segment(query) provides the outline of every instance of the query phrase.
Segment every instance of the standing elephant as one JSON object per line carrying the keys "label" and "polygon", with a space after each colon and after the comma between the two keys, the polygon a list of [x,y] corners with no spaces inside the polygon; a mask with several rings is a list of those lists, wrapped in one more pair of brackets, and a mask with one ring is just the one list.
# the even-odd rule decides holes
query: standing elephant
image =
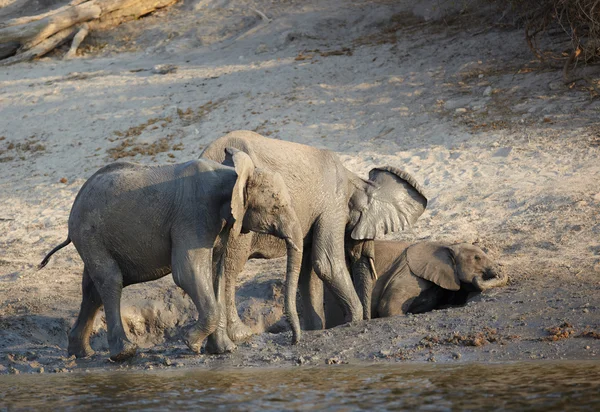
{"label": "standing elephant", "polygon": [[[425,209],[427,201],[419,186],[409,174],[389,166],[371,169],[369,180],[365,180],[346,169],[334,153],[300,144],[267,138],[249,131],[235,131],[212,142],[201,154],[201,158],[211,159],[221,163],[224,159],[223,148],[234,147],[248,154],[257,166],[281,175],[287,189],[299,224],[294,231],[299,233],[303,248],[302,273],[313,271],[326,284],[342,307],[347,321],[359,320],[369,313],[369,304],[363,312],[362,300],[367,303],[369,296],[363,294],[360,299],[355,290],[346,265],[344,242],[345,237],[361,242],[403,229],[415,222]],[[251,336],[251,331],[240,321],[235,304],[235,282],[248,258],[255,257],[270,258],[280,256],[281,249],[275,240],[262,234],[243,234],[238,237],[230,237],[219,253],[222,260],[219,276],[224,276],[226,285],[227,334],[236,342]],[[300,337],[300,328],[295,303],[297,290],[288,277],[286,288],[286,310],[289,318],[295,320],[291,324],[294,344]],[[369,271],[368,279],[374,278]]]}
{"label": "standing elephant", "polygon": [[[212,334],[224,318],[215,293],[223,293],[221,285],[213,285],[212,266],[213,247],[218,237],[224,243],[229,236],[235,237],[239,231],[254,230],[279,236],[288,244],[289,260],[287,276],[298,282],[301,256],[301,236],[288,228],[295,223],[295,215],[281,177],[257,168],[246,153],[229,148],[223,150],[223,159],[233,167],[206,160],[192,161],[178,165],[147,166],[123,162],[115,163],[102,168],[86,181],[75,199],[69,218],[67,240],[52,250],[41,262],[40,268],[46,265],[51,255],[72,241],[84,263],[82,287],[83,296],[79,315],[69,335],[69,354],[83,357],[93,355],[89,340],[95,314],[103,303],[105,309],[111,360],[121,361],[134,355],[137,348],[126,336],[121,319],[120,304],[122,288],[129,285],[158,279],[172,272],[175,283],[191,297],[198,311],[198,320],[185,334],[185,342],[192,351],[199,352],[204,338]],[[213,342],[213,346],[227,346],[228,342]]]}
{"label": "standing elephant", "polygon": [[[445,304],[453,303],[457,293],[465,294],[471,291],[481,291],[505,285],[509,279],[490,258],[478,247],[468,243],[461,243],[449,245],[436,242],[421,242],[414,244],[396,241],[374,241],[375,267],[379,276],[372,291],[372,302],[371,311],[373,318],[393,316],[408,313],[422,313],[438,308]],[[329,297],[326,302],[327,328],[344,323],[339,309]],[[322,282],[315,278],[309,280],[314,293],[319,295]],[[308,280],[301,278],[301,284]]]}

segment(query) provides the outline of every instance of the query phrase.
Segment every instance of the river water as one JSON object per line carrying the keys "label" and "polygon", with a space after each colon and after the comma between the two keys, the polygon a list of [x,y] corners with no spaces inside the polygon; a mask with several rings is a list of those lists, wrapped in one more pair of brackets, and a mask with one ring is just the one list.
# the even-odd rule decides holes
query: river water
{"label": "river water", "polygon": [[53,410],[112,410],[119,409],[142,410],[185,410],[189,409],[254,410],[308,410],[323,409],[344,411],[361,410],[441,410],[474,409],[497,410],[583,410],[600,411],[600,362],[588,361],[584,362],[554,362],[495,364],[427,365],[392,365],[304,367],[272,369],[256,368],[217,370],[197,369],[76,373],[66,374],[0,376],[0,410],[36,409]]}

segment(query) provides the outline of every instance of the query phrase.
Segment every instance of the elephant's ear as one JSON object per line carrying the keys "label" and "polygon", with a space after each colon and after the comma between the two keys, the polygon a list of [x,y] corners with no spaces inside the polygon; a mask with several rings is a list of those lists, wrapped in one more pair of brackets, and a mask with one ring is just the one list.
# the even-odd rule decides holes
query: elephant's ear
{"label": "elephant's ear", "polygon": [[352,213],[360,212],[351,234],[352,239],[373,239],[378,238],[386,234],[405,229],[413,224],[419,218],[426,208],[427,200],[421,187],[410,174],[394,167],[386,166],[372,169],[369,173],[369,178],[365,192],[354,197],[354,204],[350,207],[355,209]]}
{"label": "elephant's ear", "polygon": [[231,234],[237,236],[241,231],[244,215],[246,211],[248,201],[246,187],[249,179],[251,179],[255,168],[254,164],[250,157],[244,152],[234,148],[229,147],[225,149],[226,155],[223,164],[233,166],[236,172],[237,176],[236,182],[233,188],[231,202],[231,212],[234,219],[234,223]]}
{"label": "elephant's ear", "polygon": [[412,272],[417,276],[432,282],[445,289],[456,291],[460,289],[460,281],[456,272],[456,267],[454,253],[450,248],[439,243],[431,242],[423,242],[410,246],[407,250],[407,262]]}

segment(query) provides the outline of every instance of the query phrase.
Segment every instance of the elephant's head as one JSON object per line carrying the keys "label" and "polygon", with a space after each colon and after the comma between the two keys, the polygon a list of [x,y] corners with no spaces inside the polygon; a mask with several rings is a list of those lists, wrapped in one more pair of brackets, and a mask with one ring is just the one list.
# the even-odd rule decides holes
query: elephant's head
{"label": "elephant's head", "polygon": [[294,336],[294,344],[299,339],[300,330],[295,301],[299,275],[302,259],[303,233],[289,195],[287,187],[279,173],[256,168],[249,155],[242,151],[232,148],[227,148],[224,164],[233,166],[238,176],[232,192],[231,203],[231,213],[234,223],[229,236],[235,236],[250,231],[273,235],[286,241],[287,249],[286,296],[286,308]]}
{"label": "elephant's head", "polygon": [[356,177],[350,181],[352,193],[349,202],[349,221],[347,227],[346,246],[347,254],[358,295],[363,305],[364,319],[370,319],[370,302],[373,285],[378,276],[375,269],[373,240],[387,234],[408,228],[421,216],[427,205],[427,199],[422,188],[410,174],[394,167],[386,166],[371,169],[368,181]]}
{"label": "elephant's head", "polygon": [[417,276],[432,282],[445,289],[456,291],[460,289],[462,284],[470,284],[480,291],[505,285],[508,280],[507,275],[478,247],[468,243],[461,243],[447,246],[436,242],[422,242],[409,247],[406,252],[407,262],[412,273]]}

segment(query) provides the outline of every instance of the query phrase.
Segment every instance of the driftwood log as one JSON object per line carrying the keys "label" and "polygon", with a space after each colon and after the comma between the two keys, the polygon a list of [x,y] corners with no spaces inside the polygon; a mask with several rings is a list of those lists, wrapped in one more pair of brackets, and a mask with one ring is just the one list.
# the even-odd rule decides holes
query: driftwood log
{"label": "driftwood log", "polygon": [[0,23],[0,65],[6,65],[33,59],[49,52],[61,44],[72,39],[72,45],[65,58],[73,58],[78,47],[90,30],[104,29],[112,27],[126,21],[133,20],[150,13],[155,10],[169,6],[177,2],[177,0],[73,0],[68,4],[37,15],[11,19]]}

